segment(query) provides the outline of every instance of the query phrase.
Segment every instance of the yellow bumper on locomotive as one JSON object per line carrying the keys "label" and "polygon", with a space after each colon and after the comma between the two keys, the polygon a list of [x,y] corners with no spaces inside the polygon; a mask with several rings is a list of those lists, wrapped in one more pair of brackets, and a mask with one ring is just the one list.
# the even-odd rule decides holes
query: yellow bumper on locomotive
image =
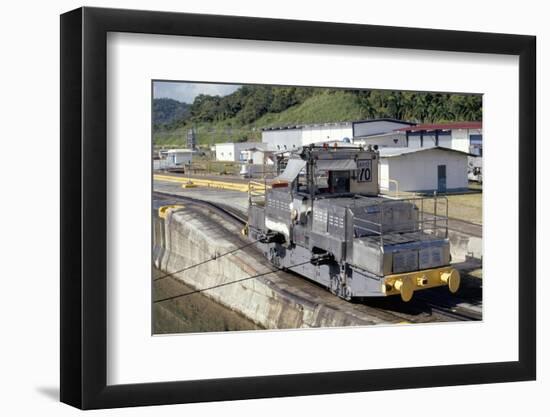
{"label": "yellow bumper on locomotive", "polygon": [[400,294],[403,301],[407,302],[411,300],[415,291],[447,285],[451,293],[456,293],[460,286],[460,275],[458,271],[450,266],[444,267],[424,270],[390,275],[385,276],[381,284],[381,290],[384,295],[395,295]]}

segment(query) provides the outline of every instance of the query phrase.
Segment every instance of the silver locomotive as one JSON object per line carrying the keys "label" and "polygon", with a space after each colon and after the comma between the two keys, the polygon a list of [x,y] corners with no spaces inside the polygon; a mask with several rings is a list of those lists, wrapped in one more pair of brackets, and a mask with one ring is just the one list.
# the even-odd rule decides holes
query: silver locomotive
{"label": "silver locomotive", "polygon": [[[457,270],[450,266],[450,246],[448,236],[446,199],[441,197],[396,199],[380,196],[378,176],[378,152],[372,148],[315,146],[311,145],[291,155],[284,170],[266,190],[265,194],[250,192],[247,231],[249,238],[254,240],[267,258],[277,267],[291,270],[326,287],[333,293],[347,300],[357,297],[400,295],[403,301],[410,301],[415,291],[445,285],[454,293],[460,286],[460,276]],[[443,201],[445,209],[440,208]]]}

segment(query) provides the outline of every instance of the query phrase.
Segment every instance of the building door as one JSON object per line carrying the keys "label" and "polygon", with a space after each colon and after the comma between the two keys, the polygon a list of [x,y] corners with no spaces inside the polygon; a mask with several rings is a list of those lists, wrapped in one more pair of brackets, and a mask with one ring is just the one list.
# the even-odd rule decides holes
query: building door
{"label": "building door", "polygon": [[438,177],[437,191],[442,193],[446,192],[447,189],[446,184],[446,165],[438,165],[437,169]]}

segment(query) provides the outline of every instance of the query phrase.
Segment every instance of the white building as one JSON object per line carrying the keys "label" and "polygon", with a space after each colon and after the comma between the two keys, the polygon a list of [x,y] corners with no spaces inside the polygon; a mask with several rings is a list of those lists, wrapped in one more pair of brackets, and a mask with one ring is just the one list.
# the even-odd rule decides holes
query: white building
{"label": "white building", "polygon": [[241,160],[243,164],[240,171],[241,175],[248,178],[262,178],[267,176],[271,176],[276,173],[276,169],[275,165],[276,159],[276,153],[273,151],[267,150],[267,145],[263,143],[255,143],[254,146],[249,147],[241,151]]}
{"label": "white building", "polygon": [[266,144],[261,143],[257,143],[253,146],[249,147],[241,151],[241,156],[240,160],[246,162],[250,164],[259,165],[265,164],[270,165],[274,164],[273,156],[275,152],[265,149],[267,148]]}
{"label": "white building", "polygon": [[468,153],[458,150],[438,146],[426,147],[420,148],[404,147],[394,148],[386,147],[380,148],[379,174],[380,188],[384,190],[394,190],[414,192],[434,192],[462,191],[468,189]]}
{"label": "white building", "polygon": [[166,151],[161,151],[161,155],[165,160],[167,165],[172,166],[177,166],[188,165],[192,160],[193,151],[190,149],[171,149]]}
{"label": "white building", "polygon": [[189,164],[192,160],[193,155],[194,151],[190,149],[172,149],[168,150],[160,150],[158,154],[159,159],[153,159],[153,170],[159,170],[170,169],[183,167]]}
{"label": "white building", "polygon": [[411,123],[393,119],[374,119],[361,121],[289,126],[277,128],[267,128],[262,130],[262,143],[267,144],[269,150],[278,151],[291,151],[306,145],[313,143],[319,143],[331,141],[342,141],[347,138],[350,142],[356,137],[360,138],[395,131],[393,130],[413,125]]}
{"label": "white building", "polygon": [[482,156],[482,122],[455,122],[453,123],[429,124],[420,124],[412,126],[402,127],[390,132],[380,135],[373,135],[362,139],[363,145],[377,145],[380,147],[401,147],[420,148],[438,146],[457,150]]}
{"label": "white building", "polygon": [[387,147],[407,147],[406,133],[399,131],[393,131],[386,133],[366,137],[356,138],[354,140],[354,144],[359,145],[366,146],[370,145],[374,146],[375,145],[380,148]]}
{"label": "white building", "polygon": [[254,143],[242,142],[240,143],[218,143],[215,145],[216,159],[218,161],[227,161],[238,162],[242,160],[241,151],[254,145]]}

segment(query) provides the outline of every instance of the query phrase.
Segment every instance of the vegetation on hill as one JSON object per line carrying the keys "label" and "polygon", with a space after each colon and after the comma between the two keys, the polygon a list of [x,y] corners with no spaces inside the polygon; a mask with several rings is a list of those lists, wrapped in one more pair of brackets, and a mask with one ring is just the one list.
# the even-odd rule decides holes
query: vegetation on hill
{"label": "vegetation on hill", "polygon": [[173,99],[164,98],[153,99],[153,127],[155,131],[162,130],[169,130],[174,128],[189,116],[189,109],[190,105]]}
{"label": "vegetation on hill", "polygon": [[192,104],[181,103],[170,99],[154,99],[153,129],[155,145],[185,145],[187,129],[196,128],[198,141],[202,145],[224,142],[255,141],[261,140],[261,128],[301,124],[337,122],[388,117],[422,123],[430,122],[467,121],[482,120],[482,105],[481,96],[476,95],[370,90],[354,90],[300,87],[245,86],[224,97],[203,95],[197,96]]}

